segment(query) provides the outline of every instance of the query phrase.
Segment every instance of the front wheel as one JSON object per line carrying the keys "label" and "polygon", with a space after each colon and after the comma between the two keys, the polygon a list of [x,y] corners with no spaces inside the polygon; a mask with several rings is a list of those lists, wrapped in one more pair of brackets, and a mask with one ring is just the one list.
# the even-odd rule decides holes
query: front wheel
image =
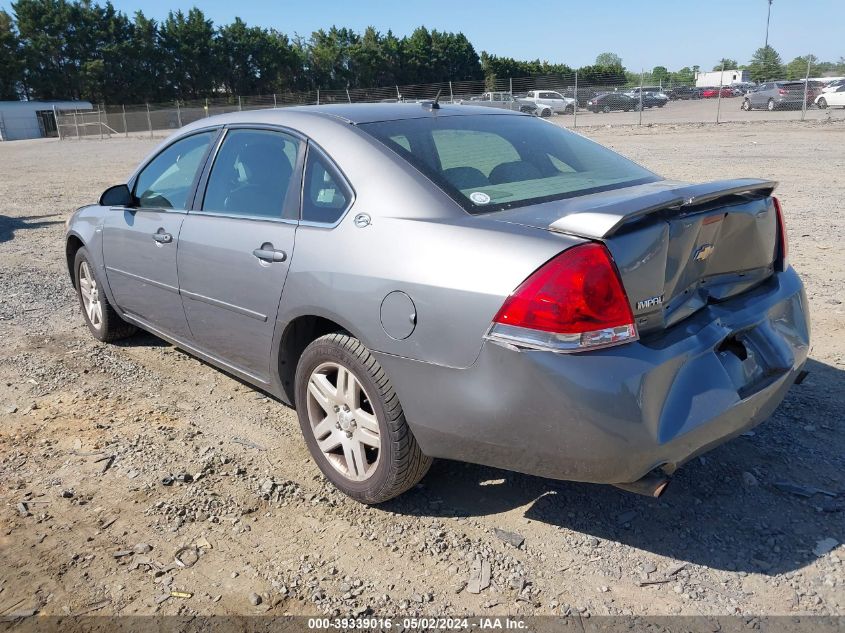
{"label": "front wheel", "polygon": [[749,99],[745,99],[742,104],[741,108],[745,111],[749,111],[752,109],[751,104]]}
{"label": "front wheel", "polygon": [[602,112],[605,113],[610,113],[611,111],[611,107],[608,105],[606,105],[602,108]]}
{"label": "front wheel", "polygon": [[76,253],[74,261],[74,280],[81,310],[86,324],[89,330],[95,338],[103,342],[110,342],[127,337],[136,332],[137,328],[123,321],[108,301],[101,282],[96,272],[96,268],[90,255],[86,248],[82,247]]}
{"label": "front wheel", "polygon": [[574,106],[569,106],[565,108],[564,113],[566,115],[570,115],[574,114]]}
{"label": "front wheel", "polygon": [[295,385],[296,408],[300,424],[308,449],[322,472],[340,491],[360,502],[370,504],[384,502],[401,494],[420,482],[433,461],[422,453],[406,421],[403,410],[389,380],[377,361],[360,341],[344,333],[333,333],[318,338],[305,349],[297,366]]}

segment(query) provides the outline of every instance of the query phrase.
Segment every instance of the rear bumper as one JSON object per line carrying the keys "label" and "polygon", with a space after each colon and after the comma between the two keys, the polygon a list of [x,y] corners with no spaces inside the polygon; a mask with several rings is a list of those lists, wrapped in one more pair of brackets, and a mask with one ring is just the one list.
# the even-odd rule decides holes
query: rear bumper
{"label": "rear bumper", "polygon": [[378,354],[399,396],[410,425],[424,453],[432,456],[477,463],[553,478],[603,483],[632,482],[661,465],[669,470],[764,421],[781,402],[806,360],[810,342],[806,300],[799,276],[791,268],[770,278],[765,284],[734,299],[706,307],[655,341],[646,340],[588,353],[561,354],[539,351],[516,351],[486,341],[475,364],[467,369],[454,369]]}

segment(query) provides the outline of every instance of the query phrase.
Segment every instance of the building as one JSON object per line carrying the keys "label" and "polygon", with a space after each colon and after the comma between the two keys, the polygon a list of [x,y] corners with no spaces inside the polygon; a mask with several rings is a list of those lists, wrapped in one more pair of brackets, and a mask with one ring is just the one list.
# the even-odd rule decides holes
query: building
{"label": "building", "polygon": [[93,110],[91,103],[80,101],[0,101],[0,141],[58,136],[55,114],[55,110]]}
{"label": "building", "polygon": [[702,72],[697,72],[695,76],[696,87],[716,87],[721,85],[728,86],[741,83],[746,83],[750,81],[749,71],[745,70],[734,69],[726,70],[722,71]]}

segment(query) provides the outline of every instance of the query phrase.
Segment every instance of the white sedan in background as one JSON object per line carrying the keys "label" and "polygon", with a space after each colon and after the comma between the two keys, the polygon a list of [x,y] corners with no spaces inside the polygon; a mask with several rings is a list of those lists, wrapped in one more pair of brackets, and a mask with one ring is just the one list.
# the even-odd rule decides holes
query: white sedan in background
{"label": "white sedan in background", "polygon": [[815,103],[819,108],[823,109],[836,106],[845,107],[845,85],[838,87],[835,92],[826,92],[821,94],[816,98]]}

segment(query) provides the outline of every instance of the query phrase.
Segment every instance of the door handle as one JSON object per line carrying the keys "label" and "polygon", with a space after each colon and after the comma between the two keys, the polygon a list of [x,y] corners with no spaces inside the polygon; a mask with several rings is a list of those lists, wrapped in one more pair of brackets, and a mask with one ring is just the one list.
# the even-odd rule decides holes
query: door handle
{"label": "door handle", "polygon": [[268,262],[284,262],[287,257],[284,251],[274,249],[272,244],[266,243],[259,248],[252,251],[253,255],[260,260]]}
{"label": "door handle", "polygon": [[156,242],[164,244],[167,243],[171,243],[173,239],[171,234],[164,232],[160,232],[152,235],[152,237]]}

